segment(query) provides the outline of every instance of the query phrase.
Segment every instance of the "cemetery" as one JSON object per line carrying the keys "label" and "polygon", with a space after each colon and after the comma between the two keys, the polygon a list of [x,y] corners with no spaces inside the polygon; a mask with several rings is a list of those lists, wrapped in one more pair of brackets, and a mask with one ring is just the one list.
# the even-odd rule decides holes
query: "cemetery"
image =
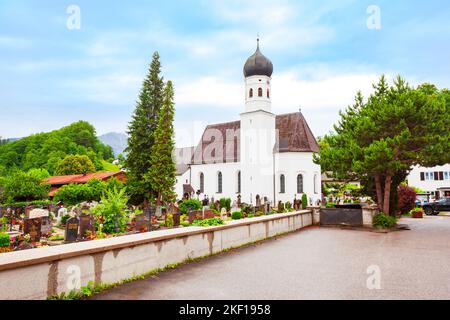
{"label": "cemetery", "polygon": [[[0,299],[44,299],[70,293],[90,284],[101,285],[114,284],[174,265],[211,255],[317,224],[319,217],[317,210],[312,208],[297,211],[285,204],[280,204],[276,209],[262,203],[258,206],[238,206],[236,201],[228,209],[224,207],[220,208],[220,202],[226,205],[231,202],[227,199],[194,210],[189,206],[186,214],[181,211],[187,210],[183,203],[166,207],[150,207],[143,211],[126,209],[128,216],[123,233],[106,233],[100,224],[96,209],[85,204],[70,209],[68,219],[64,221],[64,233],[59,223],[61,213],[66,212],[66,208],[25,209],[25,215],[19,215],[16,224],[7,225],[8,229],[7,234],[18,239],[19,245],[11,244],[11,250],[18,250],[0,255]],[[64,240],[50,241],[51,229],[57,229],[59,234],[63,234]],[[71,276],[79,274],[82,280],[75,286],[71,285]],[[194,199],[185,200],[189,204],[201,202]],[[120,229],[121,222],[116,220],[115,225]],[[7,214],[11,215],[11,208],[6,208]],[[283,207],[282,213],[277,212]]]}
{"label": "cemetery", "polygon": [[185,199],[178,202],[164,206],[150,206],[143,208],[127,205],[126,199],[120,191],[114,191],[100,203],[94,202],[85,202],[72,206],[66,206],[62,203],[41,205],[0,206],[0,254],[4,253],[83,242],[150,232],[194,226],[205,227],[223,225],[236,220],[253,218],[280,213],[288,213],[306,209],[306,204],[302,206],[300,199],[284,203],[280,201],[276,207],[272,207],[266,196],[263,200],[258,194],[256,198],[256,205],[241,203],[240,196],[232,203],[231,198],[222,198],[216,201],[212,198],[201,201],[197,199]]}

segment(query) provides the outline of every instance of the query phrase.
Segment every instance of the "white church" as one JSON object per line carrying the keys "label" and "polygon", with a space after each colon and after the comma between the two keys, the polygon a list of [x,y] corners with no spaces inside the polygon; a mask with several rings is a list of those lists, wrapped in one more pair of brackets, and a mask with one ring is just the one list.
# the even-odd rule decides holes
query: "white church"
{"label": "white church", "polygon": [[279,201],[292,202],[295,198],[299,199],[306,193],[310,203],[316,203],[321,197],[321,167],[313,163],[313,154],[319,152],[319,146],[303,115],[299,112],[277,115],[272,113],[271,98],[271,85],[273,70],[273,63],[261,53],[258,40],[256,52],[247,60],[244,67],[245,85],[245,106],[237,121],[208,125],[196,147],[176,149],[177,167],[177,175],[176,192],[180,200],[187,194],[203,199],[207,197],[217,200],[224,197],[231,198],[234,202],[240,194],[242,203],[255,204],[257,195],[262,199],[266,198],[275,206]]}

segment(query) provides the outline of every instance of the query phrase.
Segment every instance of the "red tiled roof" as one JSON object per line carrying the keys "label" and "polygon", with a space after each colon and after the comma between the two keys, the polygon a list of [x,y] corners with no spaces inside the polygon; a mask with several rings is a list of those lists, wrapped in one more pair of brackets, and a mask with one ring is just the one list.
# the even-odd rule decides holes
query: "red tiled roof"
{"label": "red tiled roof", "polygon": [[94,173],[74,175],[58,176],[49,177],[46,181],[49,184],[54,186],[57,185],[64,185],[74,183],[82,183],[80,184],[86,183],[90,180],[94,178],[96,178],[101,180],[105,180],[123,173],[121,172],[101,172],[97,173]]}
{"label": "red tiled roof", "polygon": [[[206,128],[199,143],[195,149],[191,163],[198,164],[213,163],[236,162],[240,162],[240,134],[236,134],[235,136],[227,135],[228,130],[237,132],[240,128],[240,120],[232,122],[210,125]],[[279,138],[274,147],[274,151],[279,153],[290,152],[312,152],[316,153],[320,151],[319,146],[303,115],[299,112],[295,113],[285,114],[276,116],[276,128],[278,131]],[[221,133],[221,142],[222,150],[218,150],[223,153],[216,156],[216,150],[205,150],[214,140],[209,136],[214,135],[215,130]],[[232,148],[234,144],[234,150],[227,150],[227,148]]]}

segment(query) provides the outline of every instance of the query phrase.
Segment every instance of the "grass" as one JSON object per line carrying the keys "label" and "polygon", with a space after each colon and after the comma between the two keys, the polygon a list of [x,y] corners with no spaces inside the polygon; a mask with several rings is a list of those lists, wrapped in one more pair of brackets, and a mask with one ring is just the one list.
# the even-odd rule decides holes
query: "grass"
{"label": "grass", "polygon": [[113,172],[119,172],[120,170],[119,166],[115,165],[104,160],[102,160],[102,163],[104,171]]}

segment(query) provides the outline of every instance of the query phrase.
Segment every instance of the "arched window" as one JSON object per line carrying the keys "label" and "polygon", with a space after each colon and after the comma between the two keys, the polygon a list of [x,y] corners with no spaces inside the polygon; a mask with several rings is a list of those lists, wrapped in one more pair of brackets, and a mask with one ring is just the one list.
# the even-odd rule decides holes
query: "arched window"
{"label": "arched window", "polygon": [[270,92],[268,88],[267,91],[267,98],[270,98]]}
{"label": "arched window", "polygon": [[263,90],[264,89],[260,88],[258,90],[258,95],[259,97],[263,97]]}
{"label": "arched window", "polygon": [[284,175],[280,175],[280,193],[284,194],[285,192],[285,177]]}
{"label": "arched window", "polygon": [[239,171],[237,175],[237,193],[241,193],[241,171]]}
{"label": "arched window", "polygon": [[253,89],[251,88],[249,92],[249,97],[252,98],[253,96]]}
{"label": "arched window", "polygon": [[297,177],[297,194],[303,194],[303,175],[301,174],[300,173]]}
{"label": "arched window", "polygon": [[315,194],[319,193],[317,191],[317,174],[315,174],[314,177],[314,194]]}
{"label": "arched window", "polygon": [[222,173],[220,172],[219,171],[217,176],[218,178],[218,184],[217,193],[222,193]]}
{"label": "arched window", "polygon": [[204,193],[204,175],[201,171],[200,176],[200,192],[203,193]]}

